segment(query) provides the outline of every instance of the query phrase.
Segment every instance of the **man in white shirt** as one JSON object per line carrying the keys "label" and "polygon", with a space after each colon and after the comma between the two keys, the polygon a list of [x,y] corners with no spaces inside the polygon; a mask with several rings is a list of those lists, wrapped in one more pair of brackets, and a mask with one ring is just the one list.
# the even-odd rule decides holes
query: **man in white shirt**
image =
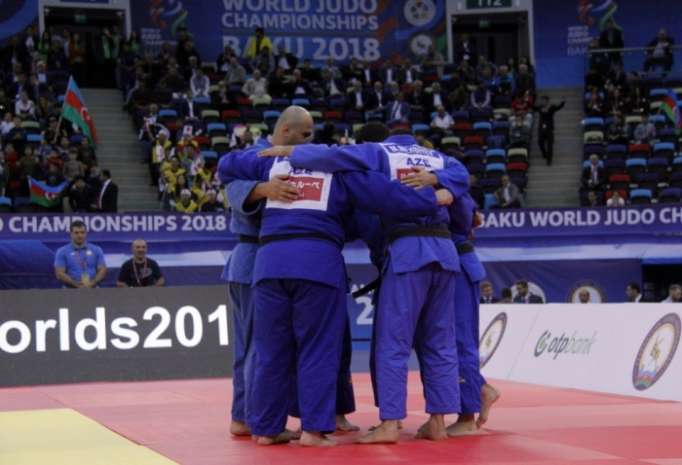
{"label": "man in white shirt", "polygon": [[448,131],[454,124],[454,121],[451,115],[445,111],[444,105],[439,105],[436,111],[436,115],[432,118],[431,126],[433,129],[440,130],[444,132]]}
{"label": "man in white shirt", "polygon": [[199,66],[195,72],[191,79],[190,84],[193,97],[208,97],[208,95],[210,84],[208,77],[204,74],[203,70]]}
{"label": "man in white shirt", "polygon": [[365,107],[365,101],[363,93],[362,83],[355,79],[348,91],[348,107],[358,111],[363,111]]}
{"label": "man in white shirt", "polygon": [[614,191],[611,197],[607,200],[606,205],[608,207],[624,207],[625,205],[625,201],[620,195],[618,191]]}
{"label": "man in white shirt", "polygon": [[642,298],[641,292],[639,284],[634,282],[630,282],[626,288],[626,292],[627,302],[634,303],[640,303]]}
{"label": "man in white shirt", "polygon": [[669,287],[669,296],[660,303],[682,303],[682,285],[678,284],[671,284]]}
{"label": "man in white shirt", "polygon": [[0,123],[0,135],[4,137],[15,127],[13,120],[12,113],[8,111],[5,114],[2,121]]}
{"label": "man in white shirt", "polygon": [[247,95],[254,105],[259,104],[269,104],[272,100],[270,96],[267,92],[267,81],[261,74],[260,70],[256,69],[253,73],[252,77],[246,81],[242,88],[242,92]]}
{"label": "man in white shirt", "polygon": [[34,102],[30,100],[26,91],[22,91],[19,100],[16,101],[15,106],[15,114],[23,119],[27,119],[29,117],[35,117],[35,107]]}

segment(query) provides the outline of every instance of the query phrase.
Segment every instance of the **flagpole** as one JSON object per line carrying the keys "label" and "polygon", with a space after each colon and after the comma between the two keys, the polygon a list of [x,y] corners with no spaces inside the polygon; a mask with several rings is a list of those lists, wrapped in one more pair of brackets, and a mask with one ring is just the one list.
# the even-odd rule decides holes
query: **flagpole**
{"label": "flagpole", "polygon": [[[66,98],[64,98],[61,109],[57,127],[54,138],[53,143],[53,144],[56,143],[59,138],[59,132],[60,130],[63,117],[64,106],[66,105]],[[70,75],[69,78],[69,83],[70,83],[74,76]],[[67,92],[68,90],[68,83],[67,85]],[[66,93],[65,91],[65,95],[66,97]]]}

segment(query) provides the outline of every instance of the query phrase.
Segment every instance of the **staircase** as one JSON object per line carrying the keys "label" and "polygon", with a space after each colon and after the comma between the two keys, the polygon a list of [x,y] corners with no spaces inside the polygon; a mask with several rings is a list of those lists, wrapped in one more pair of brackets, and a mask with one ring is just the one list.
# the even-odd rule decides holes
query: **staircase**
{"label": "staircase", "polygon": [[113,89],[82,89],[82,93],[96,126],[99,142],[96,152],[100,169],[107,169],[111,171],[113,181],[117,184],[119,189],[118,204],[119,212],[142,211],[154,211],[160,209],[156,188],[151,186],[148,165],[143,164],[137,135],[131,126],[130,116],[122,109],[123,101],[120,91]]}
{"label": "staircase", "polygon": [[559,88],[537,92],[538,97],[545,95],[549,96],[553,105],[565,100],[566,104],[564,108],[555,114],[555,135],[553,165],[547,166],[537,145],[537,122],[533,134],[533,141],[530,157],[531,166],[528,172],[528,187],[526,193],[526,207],[579,207],[579,193],[583,144],[583,134],[581,122],[584,117],[583,110],[583,88]]}

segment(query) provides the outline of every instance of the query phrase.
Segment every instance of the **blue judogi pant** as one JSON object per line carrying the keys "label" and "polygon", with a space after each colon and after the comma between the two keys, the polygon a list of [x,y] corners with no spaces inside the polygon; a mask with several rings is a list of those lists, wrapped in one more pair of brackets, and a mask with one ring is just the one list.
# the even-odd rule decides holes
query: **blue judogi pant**
{"label": "blue judogi pant", "polygon": [[346,317],[342,311],[346,299],[345,286],[335,287],[316,282],[299,279],[265,279],[257,283],[254,289],[255,310],[254,315],[254,341],[257,361],[251,394],[249,398],[248,423],[254,435],[271,436],[281,433],[285,428],[287,416],[291,408],[290,398],[295,381],[303,431],[335,431],[336,394]]}
{"label": "blue judogi pant", "polygon": [[461,394],[461,414],[472,414],[480,412],[481,402],[481,388],[486,382],[480,372],[479,345],[479,313],[480,291],[478,282],[472,282],[467,273],[463,272],[456,275],[456,290],[454,310],[456,325],[457,349],[459,361],[459,372],[460,376],[459,383]]}
{"label": "blue judogi pant", "polygon": [[455,295],[455,273],[443,270],[438,264],[430,264],[417,271],[398,274],[394,273],[389,265],[383,276],[378,310],[376,317],[375,367],[381,420],[399,420],[406,417],[408,361],[413,345],[419,360],[427,414],[445,414],[458,412],[460,408],[455,323],[452,305]]}
{"label": "blue judogi pant", "polygon": [[233,314],[235,338],[234,349],[233,378],[233,397],[231,413],[233,420],[237,421],[246,422],[247,418],[248,392],[252,384],[254,367],[254,348],[252,342],[254,305],[251,286],[250,285],[233,282],[228,282],[228,292],[233,308]]}

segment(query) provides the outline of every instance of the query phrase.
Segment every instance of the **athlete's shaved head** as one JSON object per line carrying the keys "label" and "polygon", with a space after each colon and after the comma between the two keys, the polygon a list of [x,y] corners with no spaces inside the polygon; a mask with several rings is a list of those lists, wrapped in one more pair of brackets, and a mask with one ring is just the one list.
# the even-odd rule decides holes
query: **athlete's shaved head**
{"label": "athlete's shaved head", "polygon": [[286,108],[279,117],[275,126],[272,141],[273,145],[296,145],[309,142],[311,141],[314,133],[314,126],[313,119],[308,111],[304,107],[292,105]]}

